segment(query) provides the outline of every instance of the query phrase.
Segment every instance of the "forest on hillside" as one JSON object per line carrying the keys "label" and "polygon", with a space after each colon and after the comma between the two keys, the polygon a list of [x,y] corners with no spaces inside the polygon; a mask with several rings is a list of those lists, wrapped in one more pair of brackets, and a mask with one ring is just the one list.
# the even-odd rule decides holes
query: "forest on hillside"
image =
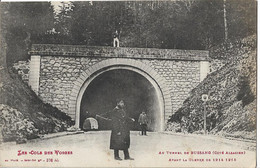
{"label": "forest on hillside", "polygon": [[112,46],[112,35],[117,29],[120,37],[120,46],[125,47],[131,47],[181,49],[208,49],[219,44],[240,39],[256,33],[256,1],[252,0],[216,0],[212,1],[204,0],[187,0],[183,1],[114,1],[62,2],[54,5],[50,2],[41,2],[13,3],[7,2],[1,3],[1,33],[5,37],[7,45],[7,63],[10,64],[19,60],[24,60],[28,59],[27,53],[32,43],[78,44],[92,46]]}

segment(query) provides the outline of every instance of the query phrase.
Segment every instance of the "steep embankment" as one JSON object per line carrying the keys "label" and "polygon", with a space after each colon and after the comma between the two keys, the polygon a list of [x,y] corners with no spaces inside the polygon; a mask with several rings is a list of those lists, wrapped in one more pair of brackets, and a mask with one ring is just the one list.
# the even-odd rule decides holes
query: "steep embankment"
{"label": "steep embankment", "polygon": [[72,124],[71,122],[71,118],[64,113],[50,105],[42,102],[37,96],[29,87],[28,85],[23,82],[13,69],[9,70],[9,74],[5,69],[1,69],[0,72],[1,79],[0,82],[0,132],[2,133],[0,136],[0,141],[16,141],[17,143],[21,143],[26,142],[27,139],[35,138],[40,134],[63,131]]}
{"label": "steep embankment", "polygon": [[242,138],[256,139],[256,48],[255,35],[238,42],[231,43],[225,46],[219,46],[211,51],[211,57],[217,59],[222,59],[226,60],[227,64],[217,71],[210,74],[191,92],[191,96],[186,99],[182,107],[170,118],[168,125],[168,129],[174,131],[179,132],[181,131],[193,133],[201,133],[203,129],[203,116],[204,106],[200,96],[205,93],[209,95],[209,100],[206,104],[207,118],[207,129],[209,133]]}

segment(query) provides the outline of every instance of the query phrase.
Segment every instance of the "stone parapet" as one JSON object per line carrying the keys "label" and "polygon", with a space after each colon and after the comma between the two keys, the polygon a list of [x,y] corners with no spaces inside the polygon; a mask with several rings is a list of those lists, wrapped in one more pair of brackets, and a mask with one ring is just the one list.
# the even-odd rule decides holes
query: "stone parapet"
{"label": "stone parapet", "polygon": [[120,58],[143,59],[149,59],[172,60],[176,60],[205,61],[209,61],[209,52],[202,50],[188,50],[168,49],[146,48],[111,47],[103,46],[95,46],[75,45],[71,45],[37,44],[33,44],[30,52],[29,53],[30,55],[53,56],[84,57],[93,57],[116,58]]}

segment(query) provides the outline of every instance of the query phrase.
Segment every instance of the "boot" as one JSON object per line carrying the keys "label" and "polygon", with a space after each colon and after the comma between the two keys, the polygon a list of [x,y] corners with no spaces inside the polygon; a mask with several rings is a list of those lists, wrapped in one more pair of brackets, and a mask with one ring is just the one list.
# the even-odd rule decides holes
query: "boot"
{"label": "boot", "polygon": [[115,148],[114,153],[114,159],[117,160],[121,161],[122,160],[119,156],[119,150],[116,150]]}
{"label": "boot", "polygon": [[123,159],[128,160],[135,160],[129,156],[129,152],[127,148],[126,150],[125,148],[124,153],[125,158]]}

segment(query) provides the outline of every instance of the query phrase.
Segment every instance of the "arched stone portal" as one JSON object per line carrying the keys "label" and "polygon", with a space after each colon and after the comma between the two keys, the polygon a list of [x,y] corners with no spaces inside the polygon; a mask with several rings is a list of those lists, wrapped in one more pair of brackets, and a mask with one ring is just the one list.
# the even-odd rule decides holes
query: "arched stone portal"
{"label": "arched stone portal", "polygon": [[132,71],[137,73],[141,75],[148,80],[155,89],[159,104],[158,103],[159,109],[160,123],[160,127],[157,131],[163,131],[165,126],[165,122],[168,118],[167,117],[171,115],[172,111],[172,106],[171,102],[170,91],[167,86],[165,79],[158,75],[156,71],[149,66],[141,62],[131,59],[115,58],[102,61],[94,65],[81,74],[74,84],[71,94],[69,104],[69,108],[70,114],[75,114],[75,122],[76,127],[80,127],[80,107],[83,95],[85,91],[89,85],[95,78],[104,73],[113,70],[118,70],[122,69]]}

